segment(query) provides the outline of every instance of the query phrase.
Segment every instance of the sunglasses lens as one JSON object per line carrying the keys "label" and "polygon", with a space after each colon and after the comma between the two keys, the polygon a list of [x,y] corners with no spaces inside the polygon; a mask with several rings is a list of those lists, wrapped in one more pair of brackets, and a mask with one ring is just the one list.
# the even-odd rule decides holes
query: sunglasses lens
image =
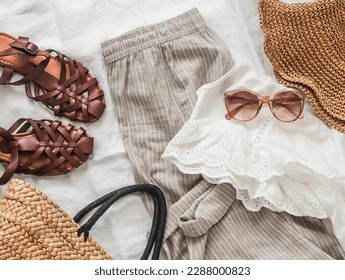
{"label": "sunglasses lens", "polygon": [[287,92],[282,92],[275,95],[272,101],[272,113],[280,120],[285,122],[289,122],[294,121],[299,118],[301,114],[303,109],[302,106],[302,101],[299,95],[295,94],[294,92],[286,91]]}
{"label": "sunglasses lens", "polygon": [[226,98],[226,103],[227,109],[232,118],[233,118],[239,121],[248,121],[255,117],[256,114],[259,108],[259,99],[254,93],[245,91],[238,91],[227,97]]}

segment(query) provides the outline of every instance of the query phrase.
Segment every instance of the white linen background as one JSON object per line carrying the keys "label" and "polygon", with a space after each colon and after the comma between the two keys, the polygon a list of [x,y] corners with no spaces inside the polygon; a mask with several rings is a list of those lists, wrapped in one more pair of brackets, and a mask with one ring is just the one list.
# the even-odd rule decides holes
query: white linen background
{"label": "white linen background", "polygon": [[[124,147],[116,116],[116,107],[113,103],[109,91],[106,73],[106,66],[101,51],[100,43],[137,27],[158,22],[180,14],[192,8],[197,7],[205,19],[206,23],[220,35],[228,46],[235,60],[241,60],[251,65],[259,75],[273,75],[271,65],[263,51],[263,39],[257,11],[257,0],[191,0],[187,1],[179,0],[82,0],[75,1],[67,0],[44,1],[34,0],[0,0],[0,31],[16,36],[27,36],[42,49],[55,49],[83,63],[98,80],[104,91],[107,107],[103,117],[95,123],[85,124],[54,116],[52,112],[40,103],[33,102],[26,97],[24,86],[0,86],[0,126],[7,129],[19,118],[47,119],[58,119],[64,122],[84,127],[90,135],[95,137],[94,154],[86,163],[76,170],[65,175],[50,177],[41,177],[18,175],[13,176],[31,183],[46,194],[59,205],[72,217],[81,209],[89,203],[112,190],[134,183],[132,168]],[[91,234],[95,239],[109,254],[118,259],[139,259],[144,248],[147,238],[147,232],[150,228],[151,220],[138,195],[133,195],[123,199],[112,206],[93,228]],[[307,0],[282,0],[289,3],[310,2]],[[4,191],[6,186],[0,186],[0,196]],[[0,173],[4,169],[0,167]]]}

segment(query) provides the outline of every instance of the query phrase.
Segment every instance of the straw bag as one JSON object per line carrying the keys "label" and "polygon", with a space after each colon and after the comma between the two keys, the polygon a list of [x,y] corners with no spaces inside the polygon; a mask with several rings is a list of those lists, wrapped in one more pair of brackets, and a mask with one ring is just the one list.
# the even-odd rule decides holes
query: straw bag
{"label": "straw bag", "polygon": [[[154,204],[154,213],[151,232],[142,259],[148,259],[153,248],[152,259],[158,259],[163,239],[166,215],[166,205],[164,195],[158,187],[146,184],[130,186],[118,189],[100,198],[83,208],[73,219],[52,200],[31,185],[21,180],[12,178],[0,202],[0,259],[24,259],[28,260],[41,259],[86,260],[107,260],[112,259],[88,233],[97,221],[114,202],[127,195],[136,192],[146,192],[152,196]],[[97,207],[99,207],[85,224],[81,226],[78,224],[85,215]]]}

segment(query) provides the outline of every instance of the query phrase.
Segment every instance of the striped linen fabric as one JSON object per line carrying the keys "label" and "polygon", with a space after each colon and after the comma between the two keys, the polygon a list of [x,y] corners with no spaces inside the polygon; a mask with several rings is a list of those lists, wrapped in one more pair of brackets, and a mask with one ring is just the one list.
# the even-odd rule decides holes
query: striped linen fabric
{"label": "striped linen fabric", "polygon": [[[236,197],[235,189],[229,184],[211,185],[199,175],[184,175],[173,165],[160,158],[167,144],[189,118],[196,101],[196,91],[202,85],[216,80],[230,70],[235,64],[227,47],[220,37],[206,25],[199,11],[195,8],[166,21],[138,28],[103,43],[102,47],[107,66],[109,87],[116,106],[120,128],[128,154],[133,166],[137,183],[148,183],[160,186],[166,196],[169,209],[165,233],[164,251],[168,259],[344,259],[344,253],[334,236],[330,235],[321,220],[307,217],[293,217],[285,213],[276,213],[265,208],[257,212],[249,212]],[[152,209],[147,196],[143,196],[143,201],[152,215]]]}

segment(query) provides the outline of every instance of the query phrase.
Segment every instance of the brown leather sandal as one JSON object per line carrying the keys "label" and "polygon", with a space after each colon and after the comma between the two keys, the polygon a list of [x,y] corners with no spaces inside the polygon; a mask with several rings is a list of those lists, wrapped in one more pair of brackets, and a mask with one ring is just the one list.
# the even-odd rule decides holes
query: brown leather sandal
{"label": "brown leather sandal", "polygon": [[86,131],[82,128],[77,129],[72,124],[63,125],[58,121],[45,120],[19,119],[8,131],[0,127],[0,162],[5,166],[5,171],[0,178],[0,185],[8,182],[14,173],[33,174],[38,176],[47,175],[57,175],[67,173],[75,169],[85,162],[93,149],[93,138],[86,134]]}
{"label": "brown leather sandal", "polygon": [[[0,32],[0,66],[4,67],[0,80],[0,84],[25,85],[26,94],[31,99],[35,101],[41,102],[53,111],[56,116],[63,116],[73,120],[85,122],[93,122],[99,119],[102,115],[106,107],[103,92],[97,80],[89,74],[89,70],[80,63],[57,51],[50,49],[45,51],[40,49],[34,44],[30,42],[28,38],[24,37],[15,38],[7,34]],[[20,80],[15,81],[11,81],[12,77],[15,72],[23,76]]]}

